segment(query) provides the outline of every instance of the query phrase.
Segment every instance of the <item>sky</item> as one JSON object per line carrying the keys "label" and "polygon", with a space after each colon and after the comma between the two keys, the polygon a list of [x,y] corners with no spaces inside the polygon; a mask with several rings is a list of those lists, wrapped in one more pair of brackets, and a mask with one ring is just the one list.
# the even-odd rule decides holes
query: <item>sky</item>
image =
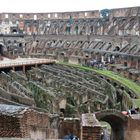
{"label": "sky", "polygon": [[58,12],[75,11],[79,11],[94,10],[109,9],[118,8],[129,7],[140,6],[140,0],[1,0],[0,5],[0,12],[8,12],[23,13],[34,12],[32,13],[50,12]]}

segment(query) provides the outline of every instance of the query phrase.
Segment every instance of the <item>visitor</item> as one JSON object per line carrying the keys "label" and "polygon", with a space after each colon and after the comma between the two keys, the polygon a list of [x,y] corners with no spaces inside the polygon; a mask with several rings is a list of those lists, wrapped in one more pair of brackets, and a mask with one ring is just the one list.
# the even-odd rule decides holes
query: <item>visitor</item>
{"label": "visitor", "polygon": [[133,114],[138,114],[139,110],[139,107],[135,108],[130,109],[130,113]]}
{"label": "visitor", "polygon": [[80,139],[76,136],[72,134],[68,134],[70,135],[66,135],[64,138],[64,140],[78,140]]}
{"label": "visitor", "polygon": [[103,129],[101,135],[101,140],[110,140],[110,135],[107,129]]}

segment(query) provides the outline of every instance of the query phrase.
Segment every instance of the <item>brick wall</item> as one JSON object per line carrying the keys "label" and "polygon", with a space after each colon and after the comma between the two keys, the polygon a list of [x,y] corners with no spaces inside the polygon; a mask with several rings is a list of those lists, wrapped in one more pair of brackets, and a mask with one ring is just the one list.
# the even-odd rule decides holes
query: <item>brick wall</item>
{"label": "brick wall", "polygon": [[20,124],[21,124],[20,128],[22,133],[22,137],[35,138],[40,138],[44,139],[48,137],[47,136],[46,133],[47,135],[48,119],[48,115],[44,113],[41,113],[43,114],[33,111],[27,111],[20,120]]}
{"label": "brick wall", "polygon": [[62,120],[60,123],[59,128],[59,137],[60,139],[64,138],[64,136],[71,134],[72,134],[80,138],[80,131],[81,133],[80,128],[81,130],[80,124],[80,120],[76,120],[72,119],[74,120],[64,120],[66,121]]}
{"label": "brick wall", "polygon": [[18,138],[22,137],[22,135],[20,129],[20,122],[18,118],[4,115],[0,115],[0,137],[20,137]]}
{"label": "brick wall", "polygon": [[84,126],[82,129],[82,140],[100,140],[101,127],[92,127]]}
{"label": "brick wall", "polygon": [[[58,134],[57,121],[59,121],[54,118],[53,127],[51,126],[49,121],[50,119],[47,113],[41,113],[37,111],[29,109],[27,110],[25,110],[25,112],[14,115],[10,114],[8,117],[8,114],[4,115],[0,115],[0,137],[14,137],[21,138],[44,139],[50,138],[52,139],[56,139],[58,138]],[[56,125],[54,125],[55,123]]]}
{"label": "brick wall", "polygon": [[125,134],[125,140],[139,140],[140,138],[140,120],[139,119],[135,119],[129,118],[128,121],[127,128]]}

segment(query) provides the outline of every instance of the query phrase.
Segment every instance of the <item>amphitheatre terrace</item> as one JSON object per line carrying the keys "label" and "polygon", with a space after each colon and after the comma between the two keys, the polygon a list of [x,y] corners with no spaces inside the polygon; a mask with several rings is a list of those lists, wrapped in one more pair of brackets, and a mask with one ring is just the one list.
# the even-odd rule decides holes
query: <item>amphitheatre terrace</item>
{"label": "amphitheatre terrace", "polygon": [[109,9],[91,11],[43,13],[0,13],[0,119],[0,137],[28,138],[35,139],[62,139],[66,136],[72,134],[80,138],[80,140],[101,140],[101,135],[103,128],[100,121],[105,121],[111,125],[110,136],[110,140],[139,140],[140,134],[140,117],[138,112],[127,114],[126,111],[140,106],[140,7],[129,7],[131,8]]}

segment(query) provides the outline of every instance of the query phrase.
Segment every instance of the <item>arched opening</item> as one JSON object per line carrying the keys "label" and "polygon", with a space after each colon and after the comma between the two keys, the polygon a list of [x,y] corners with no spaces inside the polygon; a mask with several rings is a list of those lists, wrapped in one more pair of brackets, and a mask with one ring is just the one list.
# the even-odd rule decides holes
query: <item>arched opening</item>
{"label": "arched opening", "polygon": [[99,114],[97,112],[96,117],[99,121],[103,121],[109,123],[111,127],[111,136],[110,140],[124,140],[124,137],[126,125],[127,121],[126,123],[125,115],[124,117],[123,114],[120,113],[120,116],[119,114],[115,114],[115,112],[109,113],[105,112],[107,113],[103,112],[105,113],[101,114],[103,113]]}
{"label": "arched opening", "polygon": [[22,48],[22,43],[19,43],[19,47]]}
{"label": "arched opening", "polygon": [[90,27],[90,32],[93,33],[93,26]]}
{"label": "arched opening", "polygon": [[3,44],[0,44],[0,56],[3,56],[4,54],[4,48]]}
{"label": "arched opening", "polygon": [[124,62],[124,66],[128,67],[127,66],[127,62]]}
{"label": "arched opening", "polygon": [[115,51],[119,51],[120,49],[119,45],[118,47],[117,45],[114,50]]}
{"label": "arched opening", "polygon": [[110,79],[106,79],[107,82],[110,83],[111,83]]}
{"label": "arched opening", "polygon": [[132,92],[130,90],[128,93],[131,98],[133,97],[132,94]]}
{"label": "arched opening", "polygon": [[62,56],[65,56],[65,53],[64,52],[60,52],[61,57]]}
{"label": "arched opening", "polygon": [[10,44],[11,42],[11,40],[7,40],[9,41],[6,43]]}
{"label": "arched opening", "polygon": [[103,139],[107,140],[110,140],[111,134],[111,128],[110,124],[104,121],[100,121],[101,127],[101,132],[100,136],[101,140],[105,140]]}
{"label": "arched opening", "polygon": [[13,29],[12,32],[13,34],[17,34],[18,30],[17,32],[17,29]]}
{"label": "arched opening", "polygon": [[34,15],[34,20],[37,20],[37,15]]}
{"label": "arched opening", "polygon": [[113,84],[114,87],[117,87],[118,84],[115,82]]}

